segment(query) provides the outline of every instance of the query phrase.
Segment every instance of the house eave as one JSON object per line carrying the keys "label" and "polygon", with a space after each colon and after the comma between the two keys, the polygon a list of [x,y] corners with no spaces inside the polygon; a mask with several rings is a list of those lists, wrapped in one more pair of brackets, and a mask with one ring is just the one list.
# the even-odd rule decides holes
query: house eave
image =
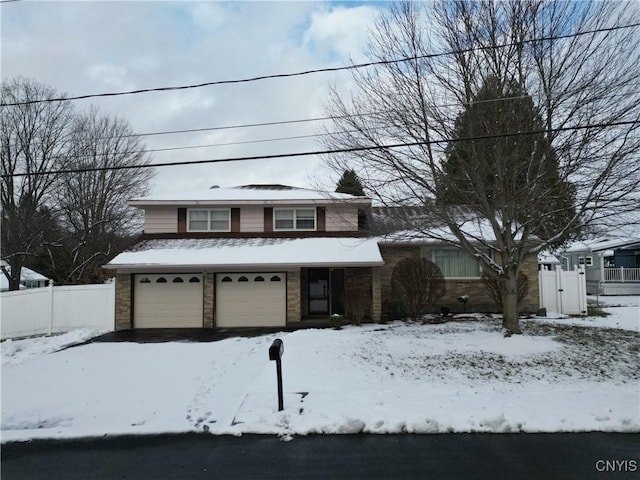
{"label": "house eave", "polygon": [[134,207],[141,208],[156,206],[174,206],[178,207],[201,206],[280,206],[301,205],[318,206],[329,205],[348,206],[352,205],[361,206],[370,206],[371,200],[367,198],[359,198],[355,197],[352,199],[333,199],[329,198],[323,199],[296,199],[246,200],[237,199],[233,200],[133,200],[129,200],[127,204]]}
{"label": "house eave", "polygon": [[303,268],[341,268],[374,267],[385,265],[383,261],[378,262],[326,262],[306,263],[240,264],[106,264],[101,267],[107,269],[116,270],[120,273],[142,273],[165,272],[211,272],[234,271],[249,271],[253,272],[268,271],[293,271]]}

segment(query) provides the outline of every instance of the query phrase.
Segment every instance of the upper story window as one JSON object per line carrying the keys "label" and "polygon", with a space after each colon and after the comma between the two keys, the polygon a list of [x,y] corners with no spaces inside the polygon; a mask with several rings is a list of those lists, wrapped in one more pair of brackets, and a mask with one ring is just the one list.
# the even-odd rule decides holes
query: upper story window
{"label": "upper story window", "polygon": [[208,231],[215,232],[230,232],[230,209],[189,209],[187,217],[188,232],[204,232]]}
{"label": "upper story window", "polygon": [[313,208],[301,208],[297,209],[274,209],[274,230],[304,230],[311,231],[316,230],[316,210]]}

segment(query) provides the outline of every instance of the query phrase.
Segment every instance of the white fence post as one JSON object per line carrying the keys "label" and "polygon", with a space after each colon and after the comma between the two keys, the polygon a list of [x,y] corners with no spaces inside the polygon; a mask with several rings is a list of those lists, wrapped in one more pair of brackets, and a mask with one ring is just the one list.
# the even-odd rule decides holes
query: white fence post
{"label": "white fence post", "polygon": [[54,305],[54,281],[50,279],[49,284],[49,313],[48,332],[47,330],[48,335],[51,335],[53,330]]}

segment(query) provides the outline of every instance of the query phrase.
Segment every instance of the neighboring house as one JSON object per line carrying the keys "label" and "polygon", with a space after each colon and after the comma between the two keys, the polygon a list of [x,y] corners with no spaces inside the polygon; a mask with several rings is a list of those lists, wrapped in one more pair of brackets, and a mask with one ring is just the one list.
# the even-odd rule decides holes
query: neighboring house
{"label": "neighboring house", "polygon": [[[478,261],[454,248],[425,243],[405,245],[401,237],[394,239],[373,237],[359,226],[358,217],[372,209],[370,198],[277,185],[249,185],[233,188],[213,188],[205,191],[157,196],[131,200],[129,204],[145,211],[144,234],[131,249],[118,255],[104,267],[116,270],[116,329],[144,328],[286,326],[310,319],[325,319],[333,313],[344,314],[356,297],[361,300],[364,294],[371,319],[381,320],[384,306],[393,300],[390,287],[391,272],[399,259],[409,255],[428,255],[440,265],[447,279],[447,296],[442,303],[460,309],[456,297],[465,294],[471,297],[470,306],[495,310],[482,286]],[[537,310],[537,275],[531,275],[532,287],[526,309]],[[531,273],[535,273],[537,265],[533,258]]]}
{"label": "neighboring house", "polygon": [[631,237],[627,238],[601,238],[583,241],[575,242],[563,251],[561,257],[563,270],[572,270],[582,265],[585,269],[588,294],[617,295],[632,294],[636,295],[640,294],[640,237]]}
{"label": "neighboring house", "polygon": [[[50,280],[45,276],[37,272],[26,267],[22,267],[20,277],[21,277],[20,284],[20,289],[36,288],[45,287],[47,286]],[[9,282],[4,272],[0,272],[0,291],[9,291]],[[10,275],[11,267],[7,266],[6,269]]]}

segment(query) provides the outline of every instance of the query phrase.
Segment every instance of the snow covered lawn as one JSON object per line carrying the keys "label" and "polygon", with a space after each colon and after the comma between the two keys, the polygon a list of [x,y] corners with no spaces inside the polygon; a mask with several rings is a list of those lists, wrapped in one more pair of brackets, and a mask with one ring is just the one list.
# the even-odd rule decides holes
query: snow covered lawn
{"label": "snow covered lawn", "polygon": [[[640,431],[640,297],[605,297],[604,301],[623,306],[604,308],[613,315],[605,318],[575,319],[552,317],[523,320],[524,335],[503,338],[499,320],[476,316],[436,325],[399,322],[331,330],[307,330],[248,338],[234,338],[212,343],[177,342],[160,344],[95,343],[54,351],[89,336],[86,332],[2,343],[2,441],[140,433],[206,431],[216,434],[269,433],[285,437],[315,433],[470,432]],[[268,361],[268,347],[276,337],[284,341],[283,371],[286,410],[278,413],[274,362]]]}

